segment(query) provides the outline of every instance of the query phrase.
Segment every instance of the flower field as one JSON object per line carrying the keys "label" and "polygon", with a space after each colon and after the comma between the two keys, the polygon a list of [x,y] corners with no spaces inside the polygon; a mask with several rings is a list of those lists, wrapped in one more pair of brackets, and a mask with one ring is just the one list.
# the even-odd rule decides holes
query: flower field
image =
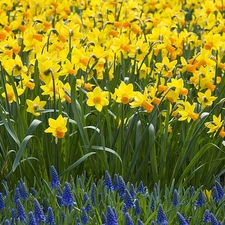
{"label": "flower field", "polygon": [[[34,218],[29,205],[39,205],[39,199],[51,199],[51,209],[45,205],[45,217],[49,213],[57,212],[57,223],[73,224],[78,223],[87,224],[82,216],[86,216],[89,224],[132,224],[131,219],[136,224],[202,224],[207,223],[222,224],[225,212],[224,204],[225,144],[224,116],[225,90],[225,6],[223,0],[206,1],[160,0],[131,1],[107,0],[44,0],[37,1],[29,0],[2,0],[0,4],[0,180],[0,210],[6,211],[0,219],[11,225],[13,219],[7,213],[13,208],[21,212],[25,203],[27,221],[31,224],[51,223]],[[96,188],[104,196],[97,206],[91,205],[92,212],[88,211],[86,201],[81,203],[85,193],[91,192],[90,183],[97,184]],[[27,188],[34,187],[40,195],[31,194],[32,201],[24,199],[18,202],[13,197],[22,182]],[[103,182],[115,174],[124,179],[124,195],[118,195],[117,189]],[[64,191],[73,194],[80,193],[69,206],[54,199],[63,195]],[[131,196],[130,181],[134,184],[134,194],[139,183],[143,182],[146,193]],[[52,178],[52,164],[62,184],[55,187],[49,186]],[[175,192],[184,201],[174,206],[172,197]],[[140,215],[135,212],[138,203],[143,210]],[[83,176],[82,187],[76,180],[77,176]],[[198,190],[192,195],[188,194],[193,186]],[[60,218],[62,205],[66,220]],[[23,218],[19,220],[17,215],[14,222],[23,224]],[[164,193],[158,199],[155,189]],[[154,200],[157,208],[151,209],[151,204]],[[198,196],[204,203],[199,207]],[[14,190],[11,198],[8,190]]]}

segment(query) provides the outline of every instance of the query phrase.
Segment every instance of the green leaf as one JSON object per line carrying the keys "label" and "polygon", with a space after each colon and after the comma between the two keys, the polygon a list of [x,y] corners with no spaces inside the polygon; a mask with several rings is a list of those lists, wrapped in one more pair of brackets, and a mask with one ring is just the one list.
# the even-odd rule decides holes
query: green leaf
{"label": "green leaf", "polygon": [[26,136],[23,140],[17,153],[16,152],[16,157],[13,163],[12,170],[14,172],[19,164],[20,164],[20,160],[26,148],[27,144],[32,137],[37,137],[33,135],[29,135],[27,136]]}
{"label": "green leaf", "polygon": [[82,147],[88,149],[90,148],[96,150],[104,151],[109,152],[115,155],[115,157],[116,155],[122,164],[122,160],[118,153],[112,149],[107,147],[99,146],[90,146],[86,145]]}
{"label": "green leaf", "polygon": [[96,154],[96,152],[91,152],[89,153],[88,153],[83,156],[78,160],[70,166],[59,175],[60,176],[61,176],[71,171],[72,170],[85,160],[90,156],[94,154]]}
{"label": "green leaf", "polygon": [[34,119],[30,125],[25,135],[25,137],[29,135],[35,134],[34,133],[36,129],[42,122],[42,121],[35,119]]}

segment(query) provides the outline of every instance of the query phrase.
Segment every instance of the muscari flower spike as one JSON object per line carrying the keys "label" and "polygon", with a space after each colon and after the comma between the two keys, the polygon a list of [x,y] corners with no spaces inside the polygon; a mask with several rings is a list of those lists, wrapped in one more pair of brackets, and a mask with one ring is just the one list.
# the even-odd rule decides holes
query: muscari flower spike
{"label": "muscari flower spike", "polygon": [[9,192],[8,189],[7,181],[4,181],[3,184],[3,196],[7,196],[8,192]]}
{"label": "muscari flower spike", "polygon": [[114,174],[113,185],[114,190],[119,190],[119,178],[117,174]]}
{"label": "muscari flower spike", "polygon": [[215,215],[211,213],[210,216],[211,221],[211,225],[218,225],[218,221],[215,216]]}
{"label": "muscari flower spike", "polygon": [[2,193],[0,193],[0,210],[3,210],[5,207],[4,198]]}
{"label": "muscari flower spike", "polygon": [[205,203],[205,198],[203,193],[202,190],[201,190],[198,197],[195,205],[199,207],[202,207]]}
{"label": "muscari flower spike", "polygon": [[128,190],[126,189],[125,191],[124,202],[126,205],[127,209],[130,208],[134,208],[135,205],[134,204],[133,199]]}
{"label": "muscari flower spike", "polygon": [[126,212],[125,215],[125,225],[134,225],[134,224],[128,212]]}
{"label": "muscari flower spike", "polygon": [[91,212],[92,211],[88,196],[86,192],[85,191],[83,198],[83,204],[85,208],[85,209],[87,212]]}
{"label": "muscari flower spike", "polygon": [[40,205],[40,204],[36,198],[34,198],[34,214],[35,218],[38,223],[41,222],[45,222],[46,219],[42,209]]}
{"label": "muscari flower spike", "polygon": [[57,224],[55,222],[54,214],[53,211],[51,207],[48,207],[47,216],[46,220],[46,224],[53,225]]}
{"label": "muscari flower spike", "polygon": [[179,205],[179,197],[177,189],[175,189],[173,193],[173,198],[172,205],[176,207],[177,206]]}
{"label": "muscari flower spike", "polygon": [[102,212],[101,215],[102,224],[106,224],[107,220],[104,212]]}
{"label": "muscari flower spike", "polygon": [[26,200],[30,197],[29,196],[25,183],[22,183],[19,187],[19,189],[20,195],[22,199]]}
{"label": "muscari flower spike", "polygon": [[141,193],[143,196],[145,193],[145,191],[144,186],[142,181],[140,181],[137,191],[137,193]]}
{"label": "muscari flower spike", "polygon": [[20,200],[18,200],[16,204],[17,210],[17,214],[16,219],[21,221],[25,223],[26,223],[26,216],[24,208]]}
{"label": "muscari flower spike", "polygon": [[138,218],[138,224],[136,225],[144,225],[144,223],[140,220],[142,219]]}
{"label": "muscari flower spike", "polygon": [[140,215],[141,213],[141,209],[140,204],[138,199],[135,199],[134,203],[135,205],[135,215]]}
{"label": "muscari flower spike", "polygon": [[35,196],[37,195],[37,190],[35,188],[31,187],[31,191],[30,189],[32,195]]}
{"label": "muscari flower spike", "polygon": [[132,198],[134,199],[136,194],[135,191],[134,185],[131,183],[130,186],[130,190],[129,191]]}
{"label": "muscari flower spike", "polygon": [[111,191],[113,191],[114,190],[111,178],[108,172],[109,171],[105,171],[105,176],[104,183],[107,188]]}
{"label": "muscari flower spike", "polygon": [[216,203],[219,202],[220,198],[219,200],[219,195],[216,187],[215,185],[212,189],[212,196],[214,200]]}
{"label": "muscari flower spike", "polygon": [[17,186],[14,196],[14,204],[16,205],[18,200],[20,200],[20,192],[18,187]]}
{"label": "muscari flower spike", "polygon": [[95,202],[95,193],[96,187],[95,183],[92,183],[92,185],[90,197],[91,202],[94,207],[96,203]]}
{"label": "muscari flower spike", "polygon": [[218,194],[219,200],[223,199],[224,195],[224,190],[220,183],[219,183],[216,179],[215,184]]}
{"label": "muscari flower spike", "polygon": [[4,223],[4,225],[10,225],[10,222],[7,218]]}
{"label": "muscari flower spike", "polygon": [[87,224],[88,222],[88,216],[86,211],[84,207],[82,207],[82,209],[81,220],[82,224]]}
{"label": "muscari flower spike", "polygon": [[118,225],[118,221],[114,211],[109,205],[107,208],[106,223],[106,225]]}
{"label": "muscari flower spike", "polygon": [[125,194],[126,186],[126,185],[122,177],[123,176],[119,176],[119,194],[121,198],[123,198]]}
{"label": "muscari flower spike", "polygon": [[51,175],[52,179],[50,183],[52,189],[55,189],[60,187],[60,182],[58,174],[54,166],[51,166]]}
{"label": "muscari flower spike", "polygon": [[34,215],[33,212],[30,211],[29,214],[29,218],[28,225],[37,225],[37,223]]}
{"label": "muscari flower spike", "polygon": [[62,200],[62,205],[65,206],[73,206],[75,205],[74,198],[72,194],[72,191],[70,186],[68,182],[65,182],[64,189],[63,187]]}
{"label": "muscari flower spike", "polygon": [[210,223],[211,222],[210,215],[210,211],[208,209],[206,210],[205,211],[203,219],[203,222],[206,223]]}
{"label": "muscari flower spike", "polygon": [[188,223],[187,222],[183,216],[183,215],[178,212],[177,213],[177,217],[179,224],[180,225],[188,225]]}
{"label": "muscari flower spike", "polygon": [[156,211],[155,210],[155,203],[154,196],[152,196],[151,205],[150,207],[152,212]]}
{"label": "muscari flower spike", "polygon": [[160,225],[168,225],[168,222],[165,214],[163,208],[163,207],[160,203],[157,215],[157,218],[156,223]]}

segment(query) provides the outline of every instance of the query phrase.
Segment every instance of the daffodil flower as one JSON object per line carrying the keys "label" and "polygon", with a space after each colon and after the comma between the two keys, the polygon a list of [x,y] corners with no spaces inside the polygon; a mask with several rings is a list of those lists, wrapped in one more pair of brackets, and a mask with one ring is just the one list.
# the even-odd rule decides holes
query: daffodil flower
{"label": "daffodil flower", "polygon": [[59,115],[57,119],[55,119],[49,118],[48,123],[49,123],[49,127],[43,132],[47,133],[51,133],[56,139],[59,139],[64,138],[65,134],[67,131],[67,126],[66,128],[67,120],[67,119],[62,117],[62,115]]}
{"label": "daffodil flower", "polygon": [[98,111],[102,111],[103,106],[107,106],[109,103],[108,99],[109,93],[105,91],[103,91],[99,88],[101,87],[97,87],[92,91],[94,92],[88,92],[87,95],[88,98],[87,103],[88,106],[95,106],[95,107]]}

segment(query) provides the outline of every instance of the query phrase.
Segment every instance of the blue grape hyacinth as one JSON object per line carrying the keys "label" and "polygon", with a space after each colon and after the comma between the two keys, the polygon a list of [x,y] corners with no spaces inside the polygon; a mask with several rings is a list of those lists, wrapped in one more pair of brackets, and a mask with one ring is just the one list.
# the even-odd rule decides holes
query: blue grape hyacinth
{"label": "blue grape hyacinth", "polygon": [[0,210],[3,210],[5,207],[4,198],[2,193],[0,193]]}
{"label": "blue grape hyacinth", "polygon": [[168,222],[165,214],[163,208],[163,207],[160,203],[157,215],[157,218],[156,223],[160,225],[168,225]]}
{"label": "blue grape hyacinth", "polygon": [[62,198],[62,205],[65,206],[73,206],[75,205],[74,198],[72,194],[72,191],[69,183],[67,182],[66,181],[63,189]]}
{"label": "blue grape hyacinth", "polygon": [[109,171],[105,171],[105,176],[104,183],[107,188],[111,191],[115,190],[114,189],[112,182],[111,177],[108,172]]}
{"label": "blue grape hyacinth", "polygon": [[45,222],[45,216],[41,207],[40,204],[36,198],[34,198],[34,214],[35,218],[38,223],[41,222]]}
{"label": "blue grape hyacinth", "polygon": [[201,190],[198,197],[195,205],[199,207],[202,207],[205,203],[205,198],[203,193],[202,190]]}
{"label": "blue grape hyacinth", "polygon": [[56,170],[54,166],[51,166],[51,180],[50,185],[52,189],[55,189],[60,187],[60,182],[57,171]]}

